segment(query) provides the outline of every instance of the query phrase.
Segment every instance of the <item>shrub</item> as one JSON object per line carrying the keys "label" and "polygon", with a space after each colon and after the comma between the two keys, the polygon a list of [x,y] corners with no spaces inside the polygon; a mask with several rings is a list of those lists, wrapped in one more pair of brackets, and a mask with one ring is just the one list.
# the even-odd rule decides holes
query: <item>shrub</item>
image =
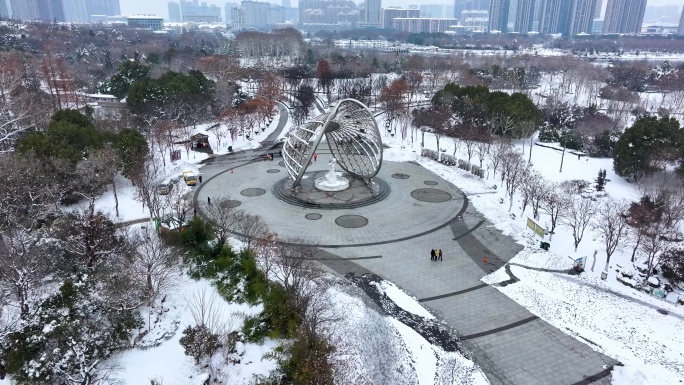
{"label": "shrub", "polygon": [[247,341],[261,343],[265,337],[276,338],[290,338],[294,336],[301,322],[300,317],[295,310],[290,297],[282,285],[272,282],[268,282],[268,287],[266,293],[263,297],[263,310],[259,315],[246,319],[243,329],[244,334]]}
{"label": "shrub", "polygon": [[279,347],[277,349],[279,367],[283,374],[280,384],[317,385],[333,384],[333,372],[331,363],[328,360],[330,353],[334,352],[334,347],[324,338],[320,336],[313,336],[306,333],[300,332],[295,340]]}
{"label": "shrub", "polygon": [[201,325],[193,327],[188,326],[183,332],[183,335],[179,342],[184,349],[186,355],[194,358],[196,366],[198,365],[201,359],[205,357],[210,358],[221,346],[219,340],[219,336],[213,333],[205,326]]}

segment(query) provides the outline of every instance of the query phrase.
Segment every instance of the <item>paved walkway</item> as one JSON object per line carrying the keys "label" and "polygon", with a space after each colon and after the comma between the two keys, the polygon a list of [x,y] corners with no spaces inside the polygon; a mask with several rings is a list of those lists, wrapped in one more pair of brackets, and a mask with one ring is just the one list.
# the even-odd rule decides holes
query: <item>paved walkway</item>
{"label": "paved walkway", "polygon": [[[571,337],[538,318],[496,289],[481,282],[480,278],[501,267],[523,248],[499,231],[471,206],[457,187],[413,163],[384,162],[379,177],[390,185],[391,191],[386,199],[371,206],[347,210],[314,210],[293,206],[279,201],[271,191],[274,183],[287,177],[286,172],[276,161],[241,162],[229,161],[224,164],[213,164],[202,169],[206,180],[196,191],[195,201],[206,201],[207,197],[229,197],[241,202],[241,208],[263,217],[271,229],[282,237],[297,237],[322,246],[318,258],[327,268],[343,274],[352,273],[356,275],[375,273],[397,284],[413,295],[456,330],[464,347],[472,353],[474,361],[481,367],[493,385],[562,384],[610,384],[610,372],[616,361],[594,351],[587,345]],[[411,193],[422,188],[433,188],[441,191],[439,197],[450,195],[450,199],[437,202],[422,201],[425,195]],[[356,228],[341,227],[338,218],[348,215],[365,217],[367,225]],[[312,171],[326,169],[329,155],[320,154],[318,161],[311,166]],[[431,248],[443,249],[444,260],[435,262],[428,259]],[[307,220],[305,214],[320,213],[320,220]],[[391,176],[398,173],[409,175],[408,179],[398,179]]]}

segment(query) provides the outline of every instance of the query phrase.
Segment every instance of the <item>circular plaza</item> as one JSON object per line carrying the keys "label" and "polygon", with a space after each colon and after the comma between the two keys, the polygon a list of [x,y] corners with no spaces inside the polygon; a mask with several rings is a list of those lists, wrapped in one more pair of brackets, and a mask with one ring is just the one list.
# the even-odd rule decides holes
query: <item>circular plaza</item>
{"label": "circular plaza", "polygon": [[449,225],[466,207],[463,193],[456,187],[415,163],[409,162],[383,162],[379,172],[368,185],[365,180],[351,178],[351,188],[341,192],[328,192],[318,191],[307,183],[328,170],[331,154],[321,154],[308,167],[302,184],[295,190],[288,186],[291,182],[282,162],[265,160],[228,167],[205,181],[199,188],[195,197],[198,202],[217,201],[221,199],[230,200],[232,206],[240,208],[250,214],[260,216],[268,225],[270,230],[282,238],[295,238],[324,247],[360,246],[396,242],[427,234]]}

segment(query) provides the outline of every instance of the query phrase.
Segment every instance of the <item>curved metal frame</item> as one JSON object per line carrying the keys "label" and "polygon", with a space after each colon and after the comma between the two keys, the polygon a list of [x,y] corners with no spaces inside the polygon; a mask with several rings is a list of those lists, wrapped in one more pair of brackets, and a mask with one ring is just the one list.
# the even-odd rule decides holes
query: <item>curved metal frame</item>
{"label": "curved metal frame", "polygon": [[376,122],[372,114],[364,104],[354,99],[343,99],[333,109],[295,128],[289,132],[283,147],[283,156],[286,169],[295,187],[299,185],[324,134],[332,155],[337,159],[339,166],[349,173],[357,177],[369,179],[375,176],[379,172],[382,161],[382,146],[380,132]]}

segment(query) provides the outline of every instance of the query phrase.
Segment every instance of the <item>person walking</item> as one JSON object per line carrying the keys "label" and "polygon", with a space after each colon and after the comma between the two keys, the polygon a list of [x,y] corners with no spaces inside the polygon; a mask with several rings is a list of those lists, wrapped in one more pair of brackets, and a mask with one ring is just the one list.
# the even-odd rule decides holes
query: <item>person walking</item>
{"label": "person walking", "polygon": [[209,205],[211,205],[211,201],[210,197],[207,197],[208,206]]}
{"label": "person walking", "polygon": [[314,157],[314,161],[318,160],[317,159],[317,154],[315,153],[313,157]]}
{"label": "person walking", "polygon": [[442,251],[440,248],[438,251],[438,256],[440,261],[442,261],[442,254],[443,256]]}
{"label": "person walking", "polygon": [[433,260],[433,262],[436,258],[436,253],[435,249],[432,249],[431,252],[431,260]]}
{"label": "person walking", "polygon": [[198,177],[200,185],[202,182],[202,175],[200,175]]}

